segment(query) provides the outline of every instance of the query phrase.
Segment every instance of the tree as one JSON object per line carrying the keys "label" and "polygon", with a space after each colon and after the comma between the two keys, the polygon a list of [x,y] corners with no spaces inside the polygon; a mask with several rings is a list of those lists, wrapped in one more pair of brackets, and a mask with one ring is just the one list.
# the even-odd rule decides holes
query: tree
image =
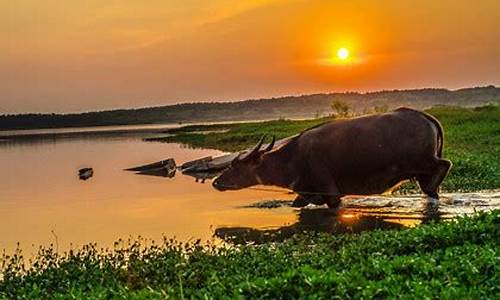
{"label": "tree", "polygon": [[351,114],[351,110],[348,104],[340,100],[336,100],[333,100],[331,104],[331,108],[333,111],[332,116],[336,118],[345,118],[350,116]]}

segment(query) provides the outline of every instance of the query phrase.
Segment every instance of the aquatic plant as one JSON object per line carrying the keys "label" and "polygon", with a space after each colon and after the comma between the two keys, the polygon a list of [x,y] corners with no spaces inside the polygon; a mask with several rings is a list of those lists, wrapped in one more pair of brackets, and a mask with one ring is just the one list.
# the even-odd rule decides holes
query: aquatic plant
{"label": "aquatic plant", "polygon": [[500,293],[500,267],[498,254],[500,235],[500,210],[471,217],[465,217],[449,222],[435,223],[406,230],[376,231],[351,235],[333,235],[310,233],[296,235],[282,243],[269,243],[229,247],[204,246],[198,242],[183,244],[170,240],[145,245],[144,240],[118,241],[113,249],[100,249],[94,244],[62,254],[57,253],[53,248],[41,249],[28,267],[19,251],[11,256],[3,255],[0,265],[3,278],[0,282],[0,297],[8,299],[59,298],[84,299],[134,298],[143,299],[172,297],[177,298],[337,298],[341,299],[374,298],[439,298],[492,299]]}

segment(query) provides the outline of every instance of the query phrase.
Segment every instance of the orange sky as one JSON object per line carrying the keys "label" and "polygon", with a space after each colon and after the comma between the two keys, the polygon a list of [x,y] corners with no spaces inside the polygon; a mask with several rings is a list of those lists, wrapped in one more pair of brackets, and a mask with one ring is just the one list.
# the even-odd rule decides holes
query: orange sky
{"label": "orange sky", "polygon": [[[500,83],[500,1],[492,0],[353,1],[211,0],[178,0],[122,1],[17,0],[0,2],[0,113],[19,112],[48,112],[81,111],[121,107],[135,107],[196,101],[229,100],[329,91],[362,91],[399,88],[440,87],[456,88]],[[339,47],[348,47],[352,55],[348,63],[338,64],[331,59]]]}

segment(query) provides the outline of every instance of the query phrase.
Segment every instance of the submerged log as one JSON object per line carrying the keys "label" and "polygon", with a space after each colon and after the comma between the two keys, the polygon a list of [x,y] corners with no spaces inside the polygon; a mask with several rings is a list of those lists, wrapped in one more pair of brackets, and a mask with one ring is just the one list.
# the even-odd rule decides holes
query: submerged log
{"label": "submerged log", "polygon": [[164,169],[169,170],[174,169],[176,168],[176,164],[174,160],[175,159],[170,158],[161,161],[136,167],[125,169],[127,171],[142,172],[150,170],[159,169]]}
{"label": "submerged log", "polygon": [[[214,157],[210,156],[197,159],[183,163],[181,166],[176,166],[175,160],[172,158],[149,164],[126,169],[124,170],[138,172],[137,174],[169,177],[173,177],[175,173],[170,171],[177,169],[184,174],[195,177],[197,181],[203,182],[207,179],[213,178],[217,176],[230,165],[233,160],[239,155],[245,156],[251,149],[247,149],[241,151],[222,155]],[[296,135],[276,141],[273,148],[280,147]],[[268,144],[262,146],[267,148]],[[162,174],[170,174],[165,176]]]}
{"label": "submerged log", "polygon": [[233,153],[220,156],[214,158],[212,157],[208,157],[187,162],[182,165],[180,169],[183,173],[187,172],[192,173],[200,172],[219,171],[224,169],[228,167],[233,159],[241,152],[236,152],[238,153]]}
{"label": "submerged log", "polygon": [[152,169],[138,172],[135,174],[141,175],[145,175],[154,176],[171,178],[175,176],[176,170],[175,168],[171,169],[162,168],[158,168],[156,169]]}
{"label": "submerged log", "polygon": [[[240,155],[244,156],[252,149],[246,149],[241,151],[222,155],[215,157],[208,157],[187,162],[182,165],[180,169],[183,173],[190,172],[188,173],[205,172],[218,172],[227,168],[236,157]],[[296,135],[289,137],[276,141],[274,145],[273,149],[279,147],[287,142]],[[261,147],[265,148],[270,144],[266,144]]]}
{"label": "submerged log", "polygon": [[180,170],[184,172],[187,171],[205,171],[209,169],[209,167],[208,163],[213,160],[213,156],[207,156],[209,157],[205,157],[187,162],[181,165]]}

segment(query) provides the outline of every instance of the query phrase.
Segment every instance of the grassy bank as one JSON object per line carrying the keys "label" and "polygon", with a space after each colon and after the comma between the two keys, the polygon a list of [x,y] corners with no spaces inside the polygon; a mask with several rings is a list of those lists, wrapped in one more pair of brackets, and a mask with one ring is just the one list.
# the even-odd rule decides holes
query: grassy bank
{"label": "grassy bank", "polygon": [[[452,161],[454,165],[451,172],[443,184],[443,188],[448,191],[471,191],[485,189],[500,188],[500,160],[497,156],[500,152],[500,106],[486,106],[472,109],[455,107],[436,107],[427,111],[440,120],[445,130],[445,139],[444,156]],[[233,151],[242,149],[252,146],[264,135],[270,136],[274,135],[279,139],[298,133],[305,129],[323,122],[329,119],[316,119],[299,121],[281,120],[257,123],[250,123],[215,125],[187,126],[170,130],[166,133],[174,135],[153,140],[158,141],[183,143],[193,147],[211,148],[227,151]],[[412,190],[414,185],[406,185],[406,190]],[[203,132],[212,132],[204,135]]]}
{"label": "grassy bank", "polygon": [[[445,222],[429,224],[403,230],[378,230],[356,234],[333,234],[305,232],[279,242],[265,242],[259,245],[247,245],[224,248],[203,246],[199,244],[183,244],[170,240],[154,243],[142,240],[116,242],[114,249],[101,249],[95,244],[61,254],[57,253],[54,248],[42,249],[33,260],[27,261],[20,252],[0,257],[0,299],[159,299],[167,298],[240,299],[253,298],[372,299],[396,298],[409,299],[497,299],[500,292],[500,259],[498,255],[500,236],[500,209],[492,212]],[[492,106],[474,109],[440,107],[428,111],[442,121],[446,134],[445,156],[454,161],[454,167],[444,185],[447,190],[470,190],[500,187],[500,162],[497,157],[500,150],[500,107]],[[167,141],[183,142],[194,147],[207,147],[228,150],[242,149],[251,146],[264,134],[287,137],[324,120],[293,121],[281,120],[272,122],[203,126],[192,126],[171,130]]]}
{"label": "grassy bank", "polygon": [[213,248],[196,245],[183,246],[170,241],[158,245],[142,246],[137,242],[126,245],[118,243],[113,251],[97,250],[94,245],[59,256],[51,250],[42,251],[29,270],[24,270],[19,256],[2,261],[4,279],[0,284],[0,296],[6,298],[93,298],[97,299],[126,298],[150,299],[171,296],[175,298],[328,298],[348,299],[355,298],[400,298],[492,299],[500,293],[500,268],[498,251],[500,211],[490,213],[451,222],[426,225],[412,229],[399,231],[378,231],[356,235],[340,235],[312,234],[296,236],[280,244],[269,243],[257,246],[244,246],[228,249]]}

